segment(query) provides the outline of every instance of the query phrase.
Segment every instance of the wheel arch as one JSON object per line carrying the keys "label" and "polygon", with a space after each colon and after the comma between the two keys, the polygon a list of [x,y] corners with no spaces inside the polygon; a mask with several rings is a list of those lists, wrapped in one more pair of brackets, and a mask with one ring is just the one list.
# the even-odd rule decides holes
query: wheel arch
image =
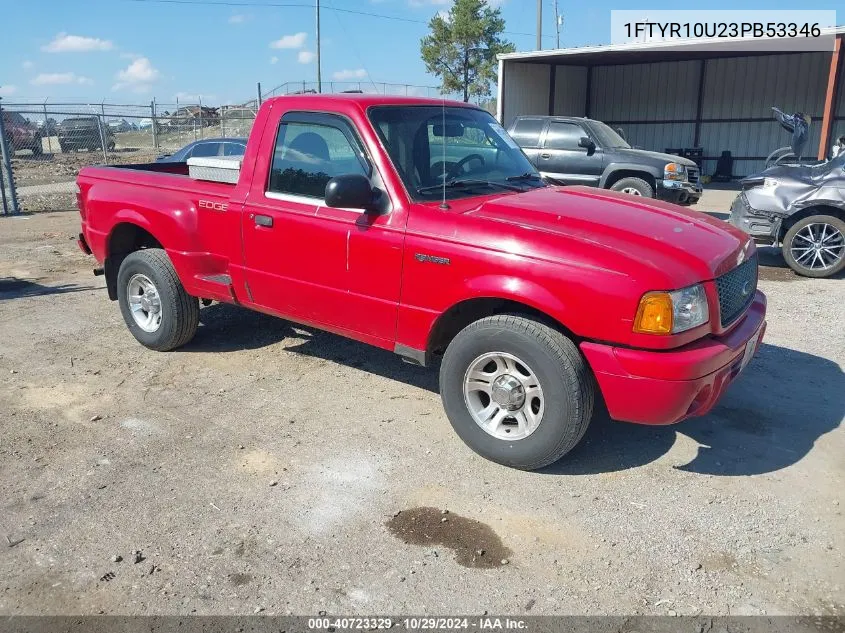
{"label": "wheel arch", "polygon": [[630,177],[640,178],[648,182],[654,191],[656,191],[656,182],[659,175],[658,170],[644,165],[632,164],[610,164],[604,171],[600,180],[599,187],[607,189],[623,178]]}
{"label": "wheel arch", "polygon": [[429,332],[425,351],[426,361],[430,362],[433,357],[441,355],[459,332],[470,324],[480,319],[501,314],[512,313],[521,314],[535,319],[560,331],[569,338],[577,343],[580,338],[564,324],[560,317],[562,306],[545,305],[541,306],[522,297],[488,294],[462,300],[449,307],[436,319]]}
{"label": "wheel arch", "polygon": [[803,208],[784,219],[781,223],[778,235],[778,243],[782,243],[787,233],[792,227],[803,219],[817,215],[827,215],[836,217],[845,222],[845,207],[831,204],[814,204],[814,205]]}
{"label": "wheel arch", "polygon": [[111,300],[117,300],[117,274],[125,257],[131,253],[146,248],[164,248],[163,244],[153,233],[148,223],[144,222],[144,227],[134,219],[123,219],[113,226],[106,240],[106,254],[104,262],[104,266],[108,295]]}

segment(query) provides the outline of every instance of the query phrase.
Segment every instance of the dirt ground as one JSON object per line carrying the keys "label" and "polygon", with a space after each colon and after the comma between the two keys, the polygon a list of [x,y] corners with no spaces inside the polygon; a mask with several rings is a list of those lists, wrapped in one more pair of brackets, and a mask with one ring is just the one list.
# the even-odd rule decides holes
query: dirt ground
{"label": "dirt ground", "polygon": [[201,327],[194,341],[181,351],[157,354],[136,344],[72,236],[78,231],[76,213],[48,213],[0,221],[0,614],[218,614],[287,613],[734,614],[845,614],[843,490],[845,486],[845,327],[845,280],[799,280],[773,251],[764,252],[761,287],[769,296],[769,328],[762,350],[712,414],[671,427],[653,428],[611,422],[598,414],[581,445],[561,462],[539,473],[510,470],[477,457],[457,439],[440,407],[435,370],[409,366],[387,352],[218,303],[201,310]]}

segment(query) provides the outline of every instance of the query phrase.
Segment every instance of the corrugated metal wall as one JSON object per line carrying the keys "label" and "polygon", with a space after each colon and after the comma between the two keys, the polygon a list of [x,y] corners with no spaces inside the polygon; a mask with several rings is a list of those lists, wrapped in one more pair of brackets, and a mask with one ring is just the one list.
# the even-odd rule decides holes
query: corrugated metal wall
{"label": "corrugated metal wall", "polygon": [[614,66],[598,66],[593,68],[592,75],[590,116],[595,119],[609,121],[634,121],[695,119],[700,66],[698,61],[686,61]]}
{"label": "corrugated metal wall", "polygon": [[587,78],[587,67],[565,66],[556,66],[554,114],[573,116],[585,116]]}
{"label": "corrugated metal wall", "polygon": [[[700,143],[705,156],[717,157],[725,150],[730,150],[735,159],[766,156],[775,149],[789,144],[790,136],[772,117],[771,107],[776,106],[787,112],[801,111],[813,117],[810,142],[804,154],[815,157],[818,150],[824,97],[829,69],[830,53],[816,52],[750,57],[711,59],[706,61],[702,100]],[[581,116],[586,115],[621,126],[631,145],[661,151],[667,148],[693,147],[701,67],[700,60],[592,67],[589,113],[585,112],[587,71],[584,67],[556,66],[554,114]],[[505,126],[518,114],[548,114],[549,65],[506,62],[505,66],[504,119]],[[743,176],[763,169],[763,160],[734,160],[734,176]],[[837,109],[838,116],[845,116],[845,68],[841,69]],[[834,135],[845,135],[845,119],[833,123]],[[724,122],[706,122],[707,119],[751,119],[764,119],[760,121]],[[714,172],[716,160],[704,163],[705,174]]]}
{"label": "corrugated metal wall", "polygon": [[507,62],[504,64],[503,117],[502,124],[507,128],[510,124],[514,116],[533,114],[547,115],[549,103],[549,66],[544,64],[531,64]]}
{"label": "corrugated metal wall", "polygon": [[[701,123],[701,142],[705,155],[716,156],[729,149],[734,157],[766,156],[774,150],[790,143],[792,137],[772,117],[771,107],[776,106],[788,113],[799,111],[812,116],[811,137],[804,155],[815,157],[818,150],[825,93],[829,71],[830,53],[809,53],[755,57],[714,59],[707,62],[702,107],[702,119],[722,119],[767,118],[766,122],[721,123]],[[735,161],[734,174],[745,175],[759,171],[764,167],[764,161]],[[706,171],[712,171],[716,164],[712,160],[706,167]]]}

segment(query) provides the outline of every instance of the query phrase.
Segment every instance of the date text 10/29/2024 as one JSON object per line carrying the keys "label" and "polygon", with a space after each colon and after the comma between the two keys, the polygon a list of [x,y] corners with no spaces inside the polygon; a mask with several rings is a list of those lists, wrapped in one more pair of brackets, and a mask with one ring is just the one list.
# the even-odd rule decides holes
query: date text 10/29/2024
{"label": "date text 10/29/2024", "polygon": [[321,617],[308,619],[308,628],[312,630],[338,631],[353,630],[367,630],[399,628],[407,630],[426,630],[431,631],[454,630],[524,630],[528,627],[526,621],[516,618],[482,616],[477,618],[457,617],[418,617],[398,618],[376,617]]}

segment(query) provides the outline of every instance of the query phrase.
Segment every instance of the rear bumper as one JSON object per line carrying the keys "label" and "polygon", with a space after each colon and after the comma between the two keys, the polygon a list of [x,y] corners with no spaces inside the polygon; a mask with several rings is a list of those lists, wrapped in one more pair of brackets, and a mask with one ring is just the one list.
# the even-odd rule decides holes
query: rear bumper
{"label": "rear bumper", "polygon": [[743,368],[743,362],[756,352],[765,332],[766,298],[759,290],[746,314],[735,328],[721,338],[709,337],[671,351],[650,351],[616,347],[588,342],[581,343],[581,348],[595,375],[611,417],[616,420],[653,425],[672,424],[693,416],[705,414],[710,411]]}

